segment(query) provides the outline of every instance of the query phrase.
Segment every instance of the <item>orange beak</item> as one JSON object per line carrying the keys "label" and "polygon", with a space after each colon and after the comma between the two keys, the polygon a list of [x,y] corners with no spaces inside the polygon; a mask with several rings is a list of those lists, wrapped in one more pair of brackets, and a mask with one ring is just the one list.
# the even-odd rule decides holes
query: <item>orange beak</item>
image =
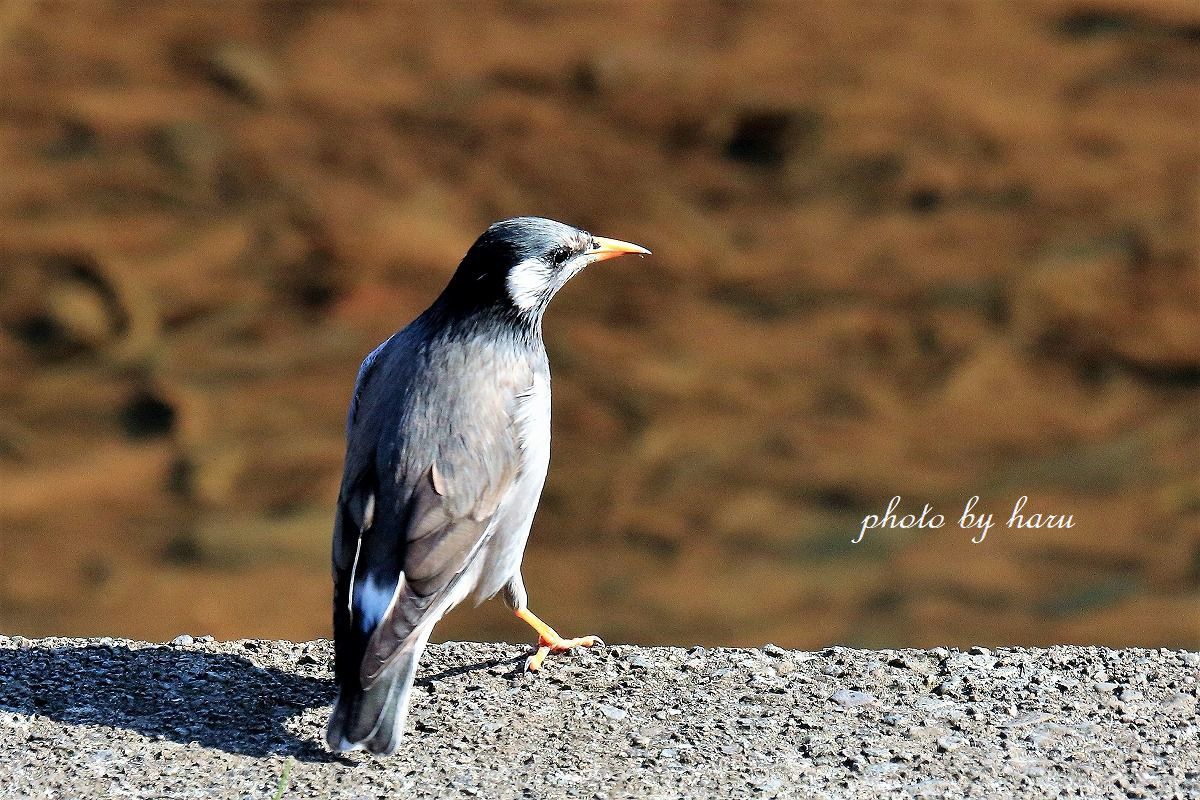
{"label": "orange beak", "polygon": [[591,262],[601,261],[629,254],[648,255],[652,252],[638,245],[618,240],[593,235],[595,246],[585,252]]}

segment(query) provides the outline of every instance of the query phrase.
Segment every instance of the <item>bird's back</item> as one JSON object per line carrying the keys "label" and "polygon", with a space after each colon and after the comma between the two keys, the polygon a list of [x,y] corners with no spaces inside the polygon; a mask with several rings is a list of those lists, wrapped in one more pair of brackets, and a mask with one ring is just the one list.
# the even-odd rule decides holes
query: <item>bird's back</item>
{"label": "bird's back", "polygon": [[[369,699],[372,676],[384,675],[412,647],[418,655],[430,628],[448,609],[472,594],[480,600],[497,592],[518,565],[545,475],[549,452],[549,375],[543,348],[523,342],[476,335],[471,329],[435,328],[424,316],[380,346],[363,362],[347,420],[347,452],[334,537],[336,666],[343,693]],[[366,710],[378,715],[397,704],[384,697]]]}
{"label": "bird's back", "polygon": [[[429,324],[420,318],[379,347],[362,364],[347,422],[347,455],[344,481],[373,458],[401,484],[427,470],[434,459],[446,470],[456,470],[451,480],[473,484],[494,484],[514,446],[520,451],[526,437],[548,436],[549,371],[543,347],[453,329],[429,330]],[[546,402],[536,405],[543,413],[529,419],[534,407],[527,402],[533,396]],[[472,495],[482,487],[475,489],[462,488],[461,495]]]}

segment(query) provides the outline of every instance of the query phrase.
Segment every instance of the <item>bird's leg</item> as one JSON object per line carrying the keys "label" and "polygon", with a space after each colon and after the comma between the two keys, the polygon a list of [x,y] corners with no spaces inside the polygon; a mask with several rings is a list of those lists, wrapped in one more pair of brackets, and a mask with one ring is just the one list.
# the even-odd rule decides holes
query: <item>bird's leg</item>
{"label": "bird's leg", "polygon": [[526,669],[535,672],[539,670],[547,654],[551,652],[559,653],[564,652],[578,646],[587,647],[598,645],[603,646],[604,642],[600,637],[592,635],[570,639],[564,639],[552,628],[526,608],[522,607],[516,610],[516,615],[532,627],[539,635],[537,651],[527,659]]}

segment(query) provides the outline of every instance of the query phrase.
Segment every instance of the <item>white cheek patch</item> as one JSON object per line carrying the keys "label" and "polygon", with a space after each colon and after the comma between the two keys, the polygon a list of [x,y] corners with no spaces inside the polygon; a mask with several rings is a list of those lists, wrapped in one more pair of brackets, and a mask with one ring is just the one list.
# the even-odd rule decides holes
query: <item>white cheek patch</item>
{"label": "white cheek patch", "polygon": [[511,269],[506,280],[508,294],[516,307],[524,312],[532,311],[546,303],[553,292],[554,280],[550,267],[539,259],[528,259],[521,262]]}
{"label": "white cheek patch", "polygon": [[592,257],[586,254],[582,254],[567,262],[560,271],[557,281],[557,288],[561,288],[566,282],[577,274],[585,267],[593,261]]}

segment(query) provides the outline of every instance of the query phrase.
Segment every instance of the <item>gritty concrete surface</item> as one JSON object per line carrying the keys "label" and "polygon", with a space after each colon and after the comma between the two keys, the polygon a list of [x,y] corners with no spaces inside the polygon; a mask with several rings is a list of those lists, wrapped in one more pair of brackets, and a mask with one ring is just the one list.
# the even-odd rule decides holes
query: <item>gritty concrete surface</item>
{"label": "gritty concrete surface", "polygon": [[0,638],[0,792],[6,797],[273,798],[287,770],[282,797],[520,797],[643,798],[670,797],[1200,797],[1200,719],[1196,718],[1200,655],[1177,651],[1085,648],[868,651],[832,648],[816,653],[763,649],[692,649],[620,646],[552,658],[539,676],[519,672],[527,650],[519,645],[458,643],[431,646],[425,657],[403,751],[393,758],[327,754],[320,737],[332,697],[329,642],[213,641],[183,637],[166,645],[117,640]]}

